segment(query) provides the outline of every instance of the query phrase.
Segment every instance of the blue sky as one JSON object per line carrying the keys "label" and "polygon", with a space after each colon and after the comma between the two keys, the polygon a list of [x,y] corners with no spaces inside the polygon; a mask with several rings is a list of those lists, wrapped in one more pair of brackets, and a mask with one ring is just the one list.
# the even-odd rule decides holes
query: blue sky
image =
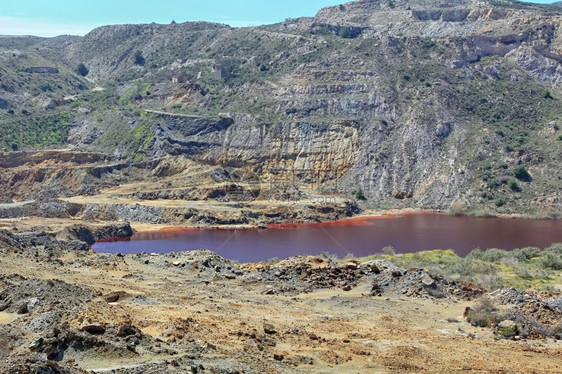
{"label": "blue sky", "polygon": [[235,27],[252,26],[280,22],[287,18],[293,18],[301,16],[312,16],[321,8],[346,2],[341,0],[0,0],[0,35],[27,35],[52,36],[64,34],[83,35],[96,27],[111,24],[142,23],[170,23],[173,19],[177,22],[194,21],[207,21],[225,23]]}
{"label": "blue sky", "polygon": [[[235,27],[252,26],[280,22],[287,18],[295,18],[301,16],[313,16],[320,8],[347,2],[346,0],[0,0],[0,35],[25,35],[52,36],[64,34],[83,35],[99,26],[111,24],[140,23],[161,23],[193,21],[207,21],[225,23]],[[532,2],[551,3],[556,0],[535,0]]]}

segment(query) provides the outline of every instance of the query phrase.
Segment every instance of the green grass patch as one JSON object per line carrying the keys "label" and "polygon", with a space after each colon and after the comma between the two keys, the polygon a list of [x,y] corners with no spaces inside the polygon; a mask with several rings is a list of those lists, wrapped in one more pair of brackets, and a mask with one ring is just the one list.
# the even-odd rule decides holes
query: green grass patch
{"label": "green grass patch", "polygon": [[550,246],[542,251],[534,247],[521,248],[510,251],[494,248],[483,251],[477,249],[472,251],[465,258],[459,257],[452,249],[444,250],[440,249],[401,254],[379,254],[360,259],[360,262],[376,259],[385,259],[402,268],[423,268],[435,274],[442,275],[450,279],[470,282],[490,290],[506,287],[515,287],[524,289],[551,290],[562,283],[562,275],[559,270],[562,269],[562,242]]}
{"label": "green grass patch", "polygon": [[72,122],[75,116],[68,112],[61,112],[56,114],[26,115],[16,117],[10,120],[10,118],[0,119],[0,124],[2,128],[0,135],[0,147],[14,149],[16,145],[18,149],[30,148],[36,148],[57,147],[65,145]]}

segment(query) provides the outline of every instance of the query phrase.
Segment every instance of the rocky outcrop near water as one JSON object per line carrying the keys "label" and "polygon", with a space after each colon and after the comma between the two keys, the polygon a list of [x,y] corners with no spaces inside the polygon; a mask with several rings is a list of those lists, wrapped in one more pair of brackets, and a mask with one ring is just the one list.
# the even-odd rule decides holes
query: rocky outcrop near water
{"label": "rocky outcrop near water", "polygon": [[61,230],[62,231],[56,235],[58,239],[67,241],[70,240],[78,240],[84,242],[89,245],[91,245],[98,241],[110,239],[125,238],[129,238],[134,234],[133,230],[128,222],[120,222],[113,224],[106,225],[99,227],[89,227],[82,224],[78,224],[70,226],[67,226]]}
{"label": "rocky outcrop near water", "polygon": [[0,247],[7,249],[11,248],[23,252],[32,251],[37,257],[53,257],[65,251],[88,251],[93,243],[102,240],[121,238],[119,239],[125,239],[129,238],[133,235],[133,231],[129,223],[125,222],[116,223],[101,225],[90,225],[78,224],[66,226],[57,232],[34,231],[22,232],[0,229]]}

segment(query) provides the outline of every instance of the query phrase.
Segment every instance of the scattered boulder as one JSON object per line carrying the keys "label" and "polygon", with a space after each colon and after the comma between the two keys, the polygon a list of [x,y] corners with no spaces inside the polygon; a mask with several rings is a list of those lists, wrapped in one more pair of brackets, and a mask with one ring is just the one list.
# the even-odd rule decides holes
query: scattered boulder
{"label": "scattered boulder", "polygon": [[105,296],[104,295],[105,300],[109,303],[113,303],[131,295],[124,291],[116,291],[118,292],[113,292]]}
{"label": "scattered boulder", "polygon": [[351,262],[343,264],[331,260],[313,256],[298,256],[283,260],[273,265],[260,264],[257,269],[263,278],[279,281],[285,281],[286,285],[273,290],[269,289],[265,292],[271,294],[277,292],[300,292],[320,288],[326,288],[339,287],[348,291],[352,289],[363,276],[371,273],[370,266]]}
{"label": "scattered boulder", "polygon": [[88,324],[81,327],[80,326],[80,331],[89,332],[87,333],[94,334],[104,334],[106,330],[105,327],[97,323],[92,323],[94,324]]}
{"label": "scattered boulder", "polygon": [[18,307],[17,314],[25,314],[29,313],[28,307],[27,303],[23,303]]}
{"label": "scattered boulder", "polygon": [[263,326],[264,332],[267,334],[276,334],[277,332],[275,328],[272,324],[266,323]]}
{"label": "scattered boulder", "polygon": [[479,297],[484,294],[485,290],[477,286],[467,283],[448,280],[442,276],[433,275],[422,269],[413,268],[408,270],[399,269],[392,266],[382,270],[374,277],[370,294],[374,296],[382,296],[383,294],[392,293],[412,297],[435,298],[456,298],[470,300]]}
{"label": "scattered boulder", "polygon": [[137,327],[130,324],[122,324],[118,326],[115,334],[119,337],[125,337],[135,335],[142,335],[142,333]]}
{"label": "scattered boulder", "polygon": [[498,325],[499,328],[512,328],[516,326],[516,323],[512,320],[505,320],[501,322]]}
{"label": "scattered boulder", "polygon": [[545,300],[546,304],[550,306],[552,308],[557,309],[562,311],[562,297],[558,297],[556,298]]}
{"label": "scattered boulder", "polygon": [[552,294],[547,293],[543,295],[536,293],[513,288],[507,288],[495,291],[490,294],[491,299],[500,304],[506,306],[511,306],[518,314],[523,315],[527,318],[536,321],[545,326],[555,327],[562,319],[562,308],[557,307],[558,303],[562,300],[560,296],[552,298]]}
{"label": "scattered boulder", "polygon": [[421,278],[421,281],[425,286],[430,287],[434,285],[435,283],[434,279],[428,274],[424,274]]}

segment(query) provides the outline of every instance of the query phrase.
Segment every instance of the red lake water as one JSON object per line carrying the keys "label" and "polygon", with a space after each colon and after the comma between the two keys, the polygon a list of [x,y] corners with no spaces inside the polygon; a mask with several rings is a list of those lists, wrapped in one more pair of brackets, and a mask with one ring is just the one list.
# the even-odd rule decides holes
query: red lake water
{"label": "red lake water", "polygon": [[283,258],[300,255],[317,255],[324,251],[341,257],[350,254],[360,257],[380,253],[383,247],[392,246],[396,253],[403,253],[434,249],[452,249],[462,257],[474,249],[500,248],[508,250],[530,246],[545,248],[556,242],[562,242],[562,220],[543,220],[504,218],[488,218],[453,216],[438,214],[409,214],[405,215],[374,217],[359,217],[346,220],[322,223],[278,224],[268,225],[268,229],[205,229],[183,228],[178,229],[136,233],[128,241],[106,242],[99,242],[93,245],[96,252],[115,253],[162,253],[184,251],[199,249],[208,249],[228,259],[244,262],[265,261],[274,257]]}

